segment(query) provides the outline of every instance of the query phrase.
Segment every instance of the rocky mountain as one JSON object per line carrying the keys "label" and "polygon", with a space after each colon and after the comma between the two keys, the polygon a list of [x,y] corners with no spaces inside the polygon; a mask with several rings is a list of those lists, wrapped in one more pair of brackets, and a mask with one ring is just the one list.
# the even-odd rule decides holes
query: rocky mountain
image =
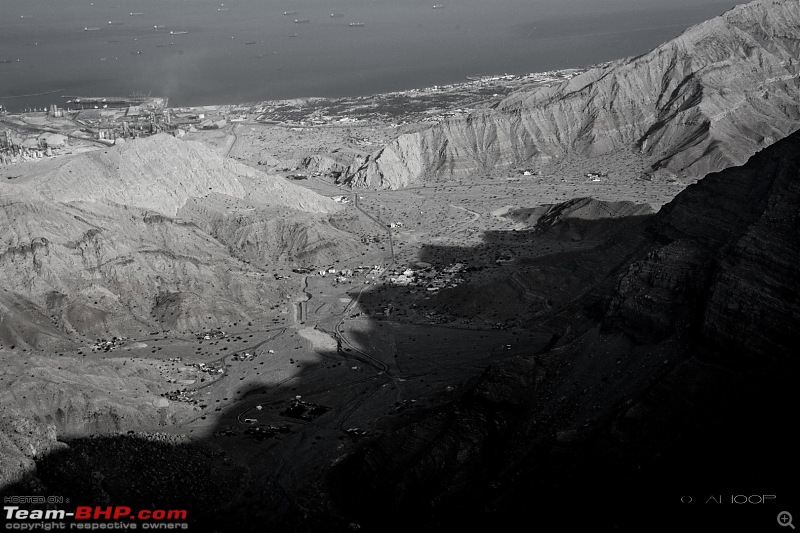
{"label": "rocky mountain", "polygon": [[596,68],[554,86],[515,93],[489,109],[478,109],[464,118],[451,119],[417,132],[406,134],[346,170],[342,179],[353,186],[395,189],[426,180],[443,180],[503,168],[554,161],[568,157],[590,157],[623,151],[640,153],[655,170],[692,179],[734,165],[742,164],[754,153],[800,127],[800,7],[794,0],[756,0],[694,27],[645,55]]}
{"label": "rocky mountain", "polygon": [[170,402],[153,392],[162,384],[162,363],[122,357],[102,359],[78,357],[53,357],[34,355],[22,357],[12,352],[0,353],[0,362],[3,368],[0,378],[0,486],[6,486],[34,468],[36,460],[68,447],[62,442],[71,436],[114,433],[164,426],[185,420],[194,413],[188,404]]}
{"label": "rocky mountain", "polygon": [[[203,441],[155,449],[126,437],[72,440],[66,450],[55,436],[90,430],[117,430],[186,419],[182,405],[163,410],[149,387],[158,380],[159,367],[152,361],[116,358],[100,362],[72,357],[5,357],[1,376],[0,446],[2,471],[19,475],[36,463],[36,472],[7,487],[15,494],[36,490],[80,495],[88,501],[111,501],[106,486],[140,506],[157,496],[172,505],[191,505],[202,531],[355,531],[511,530],[526,520],[546,530],[553,523],[600,530],[640,531],[644,522],[654,530],[707,531],[717,527],[756,532],[775,525],[775,515],[796,500],[796,435],[785,428],[794,415],[799,373],[794,347],[800,340],[800,231],[800,133],[796,133],[753,156],[747,164],[710,175],[687,188],[656,214],[628,203],[582,199],[510,215],[535,229],[520,238],[574,239],[586,233],[597,245],[557,255],[563,273],[589,271],[571,300],[529,315],[554,334],[548,347],[496,362],[467,382],[430,395],[420,408],[399,405],[360,434],[353,430],[310,472],[302,475],[295,461],[300,434],[288,453],[268,459],[288,466],[287,484],[275,484],[270,466],[247,475],[226,457],[200,450]],[[711,495],[728,500],[738,494],[775,496],[775,502],[751,507],[715,507],[700,504]],[[268,444],[247,444],[248,458],[268,452]],[[249,400],[229,407],[231,419],[242,413]],[[516,268],[537,267],[535,258]],[[591,230],[591,221],[599,220],[601,231]],[[231,442],[214,435],[211,443]]]}
{"label": "rocky mountain", "polygon": [[0,345],[43,347],[85,335],[108,337],[161,328],[185,332],[264,315],[264,310],[294,294],[298,288],[277,284],[269,272],[276,266],[312,265],[352,256],[360,249],[354,235],[342,229],[353,223],[353,215],[328,198],[213,154],[201,145],[160,135],[71,158],[52,171],[0,184],[0,269],[4,282],[0,297]]}
{"label": "rocky mountain", "polygon": [[212,194],[220,195],[264,206],[291,208],[311,213],[327,213],[339,210],[335,202],[274,176],[269,176],[234,160],[217,155],[198,142],[183,142],[165,133],[101,151],[94,151],[68,161],[56,169],[26,184],[26,188],[49,200],[61,203],[90,202],[106,202],[151,210],[173,218],[190,198],[204,198]]}
{"label": "rocky mountain", "polygon": [[799,368],[795,348],[800,340],[800,216],[800,132],[756,154],[746,165],[712,174],[688,188],[658,212],[583,256],[583,262],[595,262],[600,280],[549,320],[561,328],[554,345],[546,352],[495,363],[458,395],[431,408],[388,420],[381,434],[336,463],[325,487],[346,521],[381,530],[437,529],[441,527],[502,528],[526,519],[544,523],[561,520],[605,530],[639,530],[643,521],[658,515],[658,527],[727,525],[753,531],[773,523],[779,508],[735,513],[680,503],[711,494],[774,494],[785,507],[797,495],[791,480],[771,473],[796,470],[797,438],[782,431],[782,421],[792,417]]}

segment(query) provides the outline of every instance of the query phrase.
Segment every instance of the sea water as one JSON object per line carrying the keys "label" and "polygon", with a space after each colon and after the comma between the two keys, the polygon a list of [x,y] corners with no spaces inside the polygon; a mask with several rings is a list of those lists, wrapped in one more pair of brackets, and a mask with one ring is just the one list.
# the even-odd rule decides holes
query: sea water
{"label": "sea water", "polygon": [[238,0],[230,2],[197,0],[1,0],[0,5],[0,102],[11,111],[63,103],[61,96],[126,96],[136,92],[168,97],[172,106],[236,103],[314,96],[354,96],[459,82],[471,75],[536,72],[587,65],[642,53],[671,38],[693,24],[720,14],[738,2],[681,0]]}

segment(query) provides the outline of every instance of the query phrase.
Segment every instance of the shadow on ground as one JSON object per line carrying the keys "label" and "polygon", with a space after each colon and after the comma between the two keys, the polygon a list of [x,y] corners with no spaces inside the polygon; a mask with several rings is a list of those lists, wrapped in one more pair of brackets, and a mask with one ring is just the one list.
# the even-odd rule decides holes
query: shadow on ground
{"label": "shadow on ground", "polygon": [[[731,250],[702,239],[684,242],[665,231],[673,226],[655,217],[637,217],[596,224],[574,219],[546,230],[490,233],[478,248],[426,247],[419,258],[437,269],[461,262],[463,280],[432,292],[426,286],[373,288],[362,295],[363,327],[345,333],[362,352],[340,348],[301,368],[291,386],[250,386],[223,412],[208,436],[189,442],[161,442],[160,437],[135,435],[72,440],[69,448],[38,459],[36,475],[3,490],[3,494],[62,494],[75,503],[188,510],[192,531],[428,531],[458,528],[468,531],[582,526],[623,531],[668,525],[693,530],[719,525],[770,528],[783,503],[797,501],[787,473],[796,472],[796,438],[788,439],[785,423],[792,417],[798,366],[786,353],[797,333],[790,331],[774,342],[784,349],[772,354],[711,339],[703,333],[712,289],[725,272],[721,266]],[[527,343],[483,360],[441,362],[434,371],[451,373],[437,382],[433,371],[409,372],[395,341],[424,321],[424,326],[499,336],[536,332]],[[320,381],[318,372],[344,364],[365,367],[344,382]],[[434,344],[421,338],[412,355],[424,359]],[[761,503],[738,504],[739,496],[761,495]],[[257,405],[262,407],[254,424],[242,422]],[[719,508],[702,503],[715,494]],[[415,407],[400,401],[403,397],[419,399]],[[368,424],[368,430],[349,426],[358,420]],[[310,401],[314,405],[298,405],[297,396]],[[447,388],[429,388],[428,379]],[[735,286],[730,298],[743,298]],[[379,346],[372,355],[364,347]]]}

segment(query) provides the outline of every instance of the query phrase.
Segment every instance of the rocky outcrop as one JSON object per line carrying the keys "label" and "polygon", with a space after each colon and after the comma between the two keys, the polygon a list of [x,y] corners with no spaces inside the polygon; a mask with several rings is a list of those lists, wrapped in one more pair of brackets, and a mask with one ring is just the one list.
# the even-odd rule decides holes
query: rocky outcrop
{"label": "rocky outcrop", "polygon": [[604,68],[596,68],[553,87],[515,93],[492,108],[476,110],[465,118],[448,120],[418,132],[403,135],[359,164],[349,167],[342,179],[353,186],[395,189],[424,180],[440,180],[540,161],[545,162],[568,156],[593,156],[631,150],[639,152],[657,169],[688,178],[699,178],[710,172],[745,162],[751,155],[797,129],[800,124],[800,22],[800,7],[793,0],[758,0],[686,30],[682,35],[642,56],[616,62]]}
{"label": "rocky outcrop", "polygon": [[620,221],[628,221],[636,217],[643,217],[653,213],[648,204],[639,204],[627,201],[611,202],[601,201],[591,198],[577,198],[561,203],[511,210],[504,216],[539,233],[546,232],[550,238],[580,240],[601,238]]}
{"label": "rocky outcrop", "polygon": [[[780,420],[791,419],[799,367],[795,352],[800,339],[800,242],[798,234],[800,195],[800,132],[755,155],[746,165],[711,175],[689,187],[656,214],[630,229],[631,257],[618,256],[609,276],[558,313],[571,324],[547,353],[498,363],[468,385],[457,399],[391,421],[386,431],[338,462],[329,479],[329,490],[346,520],[373,527],[391,524],[394,531],[450,525],[496,527],[518,523],[534,509],[537,520],[557,520],[580,508],[585,515],[569,517],[570,524],[629,530],[667,507],[669,516],[659,515],[660,524],[710,524],[720,520],[755,530],[762,516],[741,513],[730,519],[664,502],[712,486],[719,491],[738,490],[742,486],[768,486],[778,494],[792,497],[791,481],[781,482],[781,477],[764,474],[793,460],[797,439],[785,434]],[[609,254],[602,246],[589,254]]]}

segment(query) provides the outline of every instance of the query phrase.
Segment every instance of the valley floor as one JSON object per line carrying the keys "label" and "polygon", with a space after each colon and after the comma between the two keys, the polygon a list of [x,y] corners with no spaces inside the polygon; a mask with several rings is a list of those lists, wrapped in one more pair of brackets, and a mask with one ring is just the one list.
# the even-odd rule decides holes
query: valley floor
{"label": "valley floor", "polygon": [[[232,505],[257,489],[282,494],[313,480],[316,473],[382,427],[384,420],[455,395],[473,377],[494,362],[544,351],[561,328],[545,320],[547,312],[570,300],[592,275],[575,268],[569,280],[570,256],[599,244],[603,236],[587,236],[578,231],[568,238],[537,238],[518,212],[583,197],[648,205],[654,210],[672,199],[687,184],[646,177],[647,163],[636,154],[620,154],[592,159],[575,159],[527,169],[511,169],[395,191],[351,189],[335,184],[341,168],[415,125],[372,115],[355,124],[272,124],[253,118],[236,122],[221,129],[186,133],[184,139],[201,141],[219,153],[345,203],[358,212],[370,242],[362,255],[301,273],[282,270],[277,279],[290,300],[278,303],[263,322],[227,324],[224,338],[179,338],[164,332],[143,332],[108,351],[92,351],[90,343],[78,350],[36,354],[38,365],[50,372],[65,366],[75,373],[88,364],[86,384],[72,383],[73,394],[106,395],[152,414],[136,422],[137,431],[210,444],[236,465],[247,465],[237,492],[218,505]],[[3,405],[13,411],[42,417],[38,401],[29,401],[20,391],[32,391],[41,376],[24,377],[17,351],[3,350],[7,385]],[[45,162],[30,162],[3,169],[20,184],[33,178]],[[109,373],[119,379],[132,369],[142,376],[141,391],[91,377]],[[474,103],[469,100],[428,103],[436,113]],[[114,429],[111,424],[77,430],[74,439]],[[597,219],[614,219],[618,213],[596,214]]]}

